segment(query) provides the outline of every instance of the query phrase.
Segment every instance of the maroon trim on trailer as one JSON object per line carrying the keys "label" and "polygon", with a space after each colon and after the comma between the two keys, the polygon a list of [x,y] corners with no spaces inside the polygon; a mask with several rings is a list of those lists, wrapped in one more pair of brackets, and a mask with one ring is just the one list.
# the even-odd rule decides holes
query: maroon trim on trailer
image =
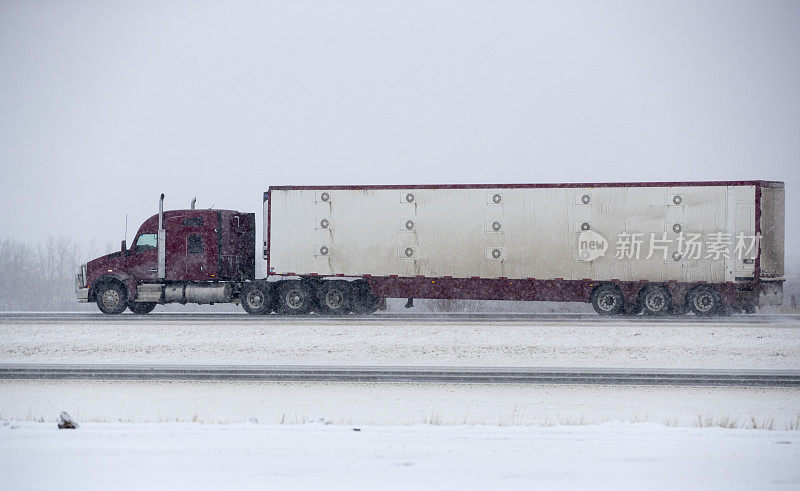
{"label": "maroon trim on trailer", "polygon": [[[700,285],[708,285],[716,287],[726,305],[733,305],[735,301],[737,284],[733,282],[711,283],[706,281],[688,282],[652,282],[645,280],[622,281],[618,279],[604,280],[583,279],[579,280],[549,279],[480,278],[426,277],[372,276],[368,275],[345,277],[364,280],[376,297],[385,298],[456,299],[528,301],[591,302],[591,293],[598,286],[604,284],[613,284],[621,289],[626,305],[637,305],[639,298],[639,294],[645,286],[651,283],[665,286],[671,293],[674,305],[683,305],[687,295],[691,289]],[[293,273],[274,273],[275,276],[293,276],[321,278],[332,277],[331,275],[298,274]]]}
{"label": "maroon trim on trailer", "polygon": [[[693,288],[704,282],[649,282],[644,280],[632,281],[623,281],[616,279],[608,281],[548,279],[468,278],[455,278],[445,277],[429,278],[384,276],[378,277],[362,277],[369,285],[374,295],[383,298],[409,298],[495,300],[578,302],[589,302],[593,290],[600,284],[613,284],[621,288],[626,304],[635,305],[638,301],[638,295],[647,284],[652,283],[666,286],[672,295],[674,304],[683,305],[687,294]],[[727,305],[731,305],[735,299],[736,285],[732,282],[714,284]]]}
{"label": "maroon trim on trailer", "polygon": [[522,300],[587,301],[593,287],[587,283],[579,280],[571,281],[539,280],[512,280],[496,278],[475,279],[455,278],[377,277],[363,278],[369,284],[373,294],[383,298],[410,298],[501,300]]}
{"label": "maroon trim on trailer", "polygon": [[527,188],[587,188],[610,187],[681,187],[704,186],[741,186],[745,185],[760,186],[775,188],[783,188],[785,183],[777,181],[742,180],[740,181],[685,181],[663,182],[640,182],[582,183],[549,183],[507,184],[415,184],[405,185],[354,185],[306,186],[270,186],[268,191],[278,190],[282,191],[289,190],[348,190],[413,189],[468,189]]}

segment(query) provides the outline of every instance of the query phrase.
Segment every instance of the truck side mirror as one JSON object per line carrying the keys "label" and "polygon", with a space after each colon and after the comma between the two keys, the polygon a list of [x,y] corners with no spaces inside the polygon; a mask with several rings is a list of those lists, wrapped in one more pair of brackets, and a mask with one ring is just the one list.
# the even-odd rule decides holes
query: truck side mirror
{"label": "truck side mirror", "polygon": [[127,249],[126,244],[126,240],[122,240],[121,243],[121,254],[124,255],[126,254]]}

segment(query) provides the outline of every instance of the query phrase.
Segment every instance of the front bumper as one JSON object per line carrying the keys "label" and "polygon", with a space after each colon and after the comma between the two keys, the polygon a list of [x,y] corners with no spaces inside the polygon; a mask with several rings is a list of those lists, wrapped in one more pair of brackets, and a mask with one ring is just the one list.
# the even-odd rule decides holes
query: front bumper
{"label": "front bumper", "polygon": [[88,303],[89,301],[89,288],[80,288],[76,290],[76,295],[79,303]]}
{"label": "front bumper", "polygon": [[79,268],[75,280],[75,290],[77,299],[79,303],[89,303],[89,289],[87,285],[86,278],[86,264],[82,264]]}

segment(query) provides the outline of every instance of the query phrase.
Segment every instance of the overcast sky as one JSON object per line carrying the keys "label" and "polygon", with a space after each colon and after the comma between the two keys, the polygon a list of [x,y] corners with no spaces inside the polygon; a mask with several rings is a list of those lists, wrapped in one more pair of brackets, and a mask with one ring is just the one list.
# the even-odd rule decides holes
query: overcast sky
{"label": "overcast sky", "polygon": [[196,194],[199,206],[260,212],[262,192],[270,185],[311,184],[542,182],[769,179],[787,182],[787,250],[800,236],[800,1],[709,2],[530,2],[326,2],[151,2],[5,1],[0,2],[0,236],[34,241],[50,234],[117,243],[122,238],[125,214],[129,214],[129,241],[140,222],[157,211],[157,195],[167,193],[167,208],[185,208]]}

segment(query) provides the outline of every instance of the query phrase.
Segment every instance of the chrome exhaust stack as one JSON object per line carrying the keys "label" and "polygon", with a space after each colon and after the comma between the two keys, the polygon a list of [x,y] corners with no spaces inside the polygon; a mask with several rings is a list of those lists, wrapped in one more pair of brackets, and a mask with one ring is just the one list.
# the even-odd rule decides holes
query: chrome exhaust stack
{"label": "chrome exhaust stack", "polygon": [[165,248],[166,232],[163,226],[163,204],[165,196],[162,192],[159,201],[158,228],[157,243],[157,275],[158,279],[165,279],[165,261],[166,257]]}

